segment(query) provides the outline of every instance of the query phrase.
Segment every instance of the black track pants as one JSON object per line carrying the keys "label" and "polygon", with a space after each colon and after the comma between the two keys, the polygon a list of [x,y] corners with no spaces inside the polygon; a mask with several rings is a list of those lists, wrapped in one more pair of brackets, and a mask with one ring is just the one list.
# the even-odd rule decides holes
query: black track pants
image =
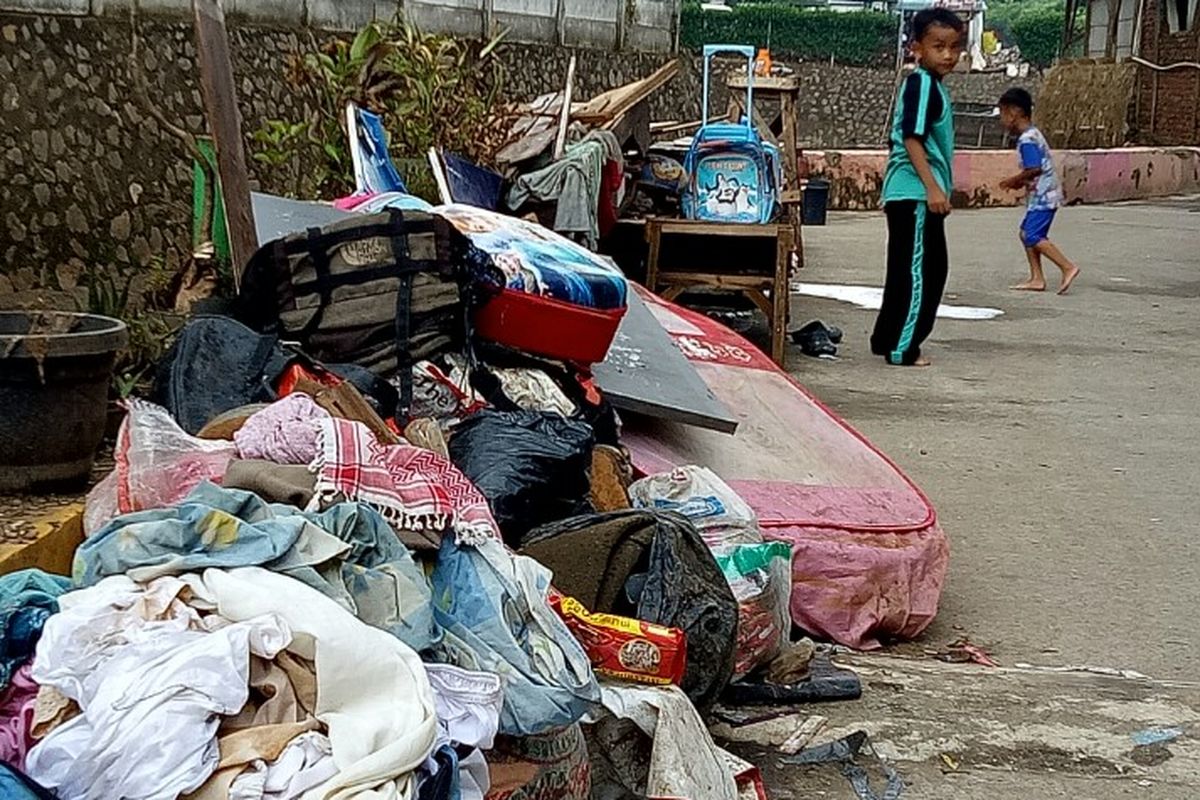
{"label": "black track pants", "polygon": [[919,201],[892,201],[885,206],[888,230],[886,276],[882,304],[871,339],[871,351],[896,365],[910,365],[920,357],[920,346],[932,331],[948,273],[948,257],[944,229],[945,217],[929,212],[927,204]]}

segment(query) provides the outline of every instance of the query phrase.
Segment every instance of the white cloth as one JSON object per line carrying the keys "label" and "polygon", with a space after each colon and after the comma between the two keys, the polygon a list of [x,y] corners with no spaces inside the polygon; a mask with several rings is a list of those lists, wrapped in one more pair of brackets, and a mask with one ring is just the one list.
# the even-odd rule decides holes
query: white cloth
{"label": "white cloth", "polygon": [[204,619],[178,599],[184,582],[166,577],[145,590],[121,576],[63,597],[60,612],[48,620],[38,647],[32,675],[38,684],[51,686],[78,703],[83,713],[53,731],[29,753],[25,768],[28,774],[63,800],[148,799],[172,798],[199,788],[215,769],[219,759],[216,735],[220,716],[236,714],[247,703],[250,654],[271,659],[292,640],[287,624],[278,615],[263,613],[233,624],[211,617]]}
{"label": "white cloth", "polygon": [[423,665],[416,653],[394,636],[362,623],[330,599],[294,579],[258,568],[242,568],[229,571],[207,570],[202,577],[188,576],[196,597],[212,602],[223,617],[238,621],[274,613],[288,622],[295,636],[289,651],[316,662],[317,698],[316,718],[326,725],[338,773],[330,781],[303,794],[304,800],[391,800],[412,798],[415,786],[412,773],[423,763],[434,747],[437,725],[431,688]]}
{"label": "white cloth", "polygon": [[[693,798],[708,800],[738,800],[738,789],[723,756],[688,697],[676,686],[656,687],[601,681],[603,707],[610,715],[596,721],[591,741],[608,748],[608,752],[593,754],[593,797],[623,796],[619,787],[644,787],[645,796]],[[629,736],[629,725],[635,726],[640,736]],[[602,765],[617,773],[608,775]]]}
{"label": "white cloth", "polygon": [[441,739],[446,741],[486,750],[492,749],[499,725],[499,719],[503,704],[503,687],[499,676],[493,673],[469,671],[452,665],[430,663],[425,665],[433,692]]}
{"label": "white cloth", "polygon": [[331,745],[327,736],[318,732],[310,732],[301,735],[291,741],[277,759],[272,762],[255,761],[233,781],[228,794],[229,800],[293,800],[302,796],[306,792],[325,783],[337,774],[338,769],[333,759]]}
{"label": "white cloth", "polygon": [[459,761],[460,785],[460,800],[483,800],[491,788],[490,779],[490,772],[483,753],[477,749]]}

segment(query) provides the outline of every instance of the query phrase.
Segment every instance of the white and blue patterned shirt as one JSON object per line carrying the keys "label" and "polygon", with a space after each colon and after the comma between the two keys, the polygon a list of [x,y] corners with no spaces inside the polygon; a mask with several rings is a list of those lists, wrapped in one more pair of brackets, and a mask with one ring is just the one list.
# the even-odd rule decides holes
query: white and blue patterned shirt
{"label": "white and blue patterned shirt", "polygon": [[1047,141],[1038,128],[1030,126],[1019,138],[1017,147],[1021,169],[1041,168],[1041,173],[1029,184],[1027,203],[1029,209],[1044,210],[1052,210],[1060,207],[1064,200],[1061,184],[1057,175],[1051,151]]}

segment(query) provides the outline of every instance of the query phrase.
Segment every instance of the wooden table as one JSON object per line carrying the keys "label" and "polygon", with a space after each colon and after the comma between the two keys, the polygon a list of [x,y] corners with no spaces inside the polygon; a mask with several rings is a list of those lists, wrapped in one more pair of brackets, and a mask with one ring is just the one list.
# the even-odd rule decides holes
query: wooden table
{"label": "wooden table", "polygon": [[782,367],[784,363],[789,301],[789,258],[795,247],[795,230],[790,223],[754,224],[717,223],[697,220],[651,218],[646,221],[646,239],[648,246],[646,286],[671,302],[690,289],[704,288],[738,292],[749,298],[766,315],[771,331],[770,357]]}

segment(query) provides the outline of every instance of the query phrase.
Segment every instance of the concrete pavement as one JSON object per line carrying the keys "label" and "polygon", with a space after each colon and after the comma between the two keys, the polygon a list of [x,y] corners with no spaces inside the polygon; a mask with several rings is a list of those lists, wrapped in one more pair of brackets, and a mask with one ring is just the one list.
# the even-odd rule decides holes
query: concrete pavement
{"label": "concrete pavement", "polygon": [[[947,223],[952,261],[946,302],[1003,309],[1004,315],[989,321],[940,320],[926,351],[935,362],[928,370],[891,368],[870,354],[866,343],[875,313],[833,300],[793,296],[793,323],[818,318],[846,329],[840,362],[807,359],[793,348],[789,366],[802,382],[892,457],[929,495],[952,542],[952,559],[941,614],[922,644],[938,646],[967,633],[1005,665],[1097,665],[1137,670],[1159,680],[1136,689],[1136,703],[1158,698],[1129,717],[1141,727],[1198,723],[1196,659],[1200,652],[1200,508],[1196,387],[1200,382],[1200,197],[1141,205],[1081,206],[1063,209],[1051,237],[1085,269],[1070,297],[1016,293],[1006,288],[1027,274],[1016,233],[1019,209],[956,212]],[[1113,703],[1126,702],[1113,687],[1044,675],[1031,682],[1021,672],[1013,682],[986,675],[948,685],[946,697],[975,695],[973,704],[937,701],[937,682],[922,676],[922,691],[905,694],[869,686],[863,703],[841,705],[834,715],[845,724],[924,720],[909,726],[917,739],[951,738],[956,730],[973,730],[953,749],[955,762],[991,766],[949,784],[938,747],[886,742],[907,765],[916,797],[1187,797],[1200,782],[1191,771],[1139,766],[1118,752],[1129,732],[1095,698],[1114,690]],[[806,282],[880,285],[885,222],[879,214],[833,214],[827,227],[806,229]],[[793,771],[771,769],[773,786],[799,798],[807,785]],[[913,680],[925,661],[888,664]],[[1080,714],[1057,729],[1047,724],[1067,706]],[[829,797],[854,796],[840,778],[828,785]],[[1186,741],[1175,755],[1195,758]],[[1038,758],[1037,753],[1053,751],[1069,757]],[[970,721],[981,716],[995,722],[981,727]]]}

